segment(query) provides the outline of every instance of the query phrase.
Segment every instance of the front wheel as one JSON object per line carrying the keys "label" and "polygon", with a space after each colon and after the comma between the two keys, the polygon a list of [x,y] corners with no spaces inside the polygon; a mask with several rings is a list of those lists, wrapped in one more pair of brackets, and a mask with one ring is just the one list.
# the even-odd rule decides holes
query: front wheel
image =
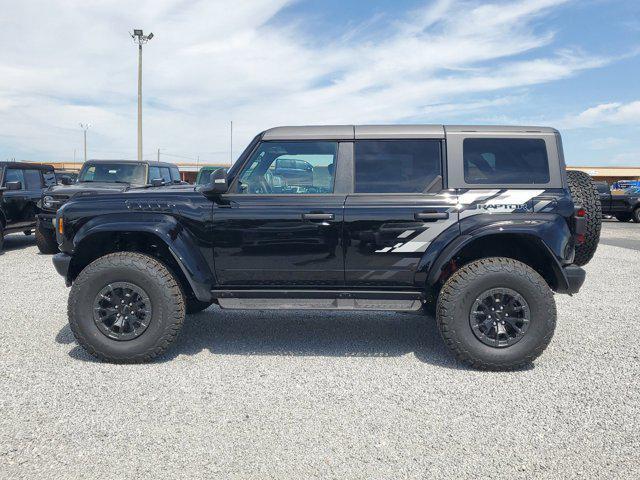
{"label": "front wheel", "polygon": [[35,232],[36,244],[39,250],[43,254],[54,254],[59,252],[57,241],[55,235],[55,231],[51,230],[41,229],[40,226],[37,226]]}
{"label": "front wheel", "polygon": [[136,363],[147,362],[164,353],[178,335],[185,317],[185,305],[181,288],[172,273],[161,263],[147,255],[130,252],[119,252],[99,258],[84,269],[73,282],[68,303],[68,312],[70,327],[79,344],[89,353],[101,360],[116,363]]}
{"label": "front wheel", "polygon": [[464,266],[457,271],[446,281],[439,295],[436,317],[440,332],[445,342],[461,361],[475,368],[493,370],[511,370],[529,364],[542,353],[549,343],[554,333],[556,321],[556,309],[552,292],[543,278],[529,266],[513,259],[496,257],[478,260]]}
{"label": "front wheel", "polygon": [[630,222],[628,221],[632,220],[632,214],[630,213],[617,213],[619,214],[615,214],[615,217],[618,221],[623,222]]}

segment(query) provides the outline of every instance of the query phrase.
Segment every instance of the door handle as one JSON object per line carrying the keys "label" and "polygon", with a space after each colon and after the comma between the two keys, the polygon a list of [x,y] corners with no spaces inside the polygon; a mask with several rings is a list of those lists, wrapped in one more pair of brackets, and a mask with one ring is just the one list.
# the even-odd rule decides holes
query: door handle
{"label": "door handle", "polygon": [[303,214],[302,215],[302,219],[305,220],[317,221],[320,220],[334,220],[335,216],[331,213],[305,213]]}
{"label": "door handle", "polygon": [[416,220],[429,221],[436,221],[442,219],[449,219],[449,212],[417,212],[413,215]]}

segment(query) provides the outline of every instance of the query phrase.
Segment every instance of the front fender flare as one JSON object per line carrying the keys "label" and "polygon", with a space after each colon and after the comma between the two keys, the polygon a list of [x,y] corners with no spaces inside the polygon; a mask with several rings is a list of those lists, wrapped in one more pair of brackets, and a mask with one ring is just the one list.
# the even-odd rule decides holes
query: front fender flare
{"label": "front fender flare", "polygon": [[211,301],[211,287],[215,282],[215,277],[191,233],[186,229],[172,216],[160,214],[146,214],[144,215],[134,215],[138,218],[123,219],[122,215],[108,215],[95,217],[80,228],[76,233],[73,240],[73,252],[78,251],[82,245],[96,235],[107,233],[134,233],[138,232],[150,234],[157,238],[164,243],[181,269],[198,300],[205,301]]}

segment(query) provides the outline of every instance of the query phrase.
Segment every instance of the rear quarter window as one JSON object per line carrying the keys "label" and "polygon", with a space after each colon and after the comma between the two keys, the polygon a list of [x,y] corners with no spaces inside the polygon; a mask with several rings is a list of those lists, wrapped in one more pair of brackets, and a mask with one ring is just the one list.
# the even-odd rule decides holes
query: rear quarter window
{"label": "rear quarter window", "polygon": [[473,184],[546,184],[550,182],[549,163],[545,141],[541,139],[491,138],[466,138],[463,143],[464,178],[466,183]]}

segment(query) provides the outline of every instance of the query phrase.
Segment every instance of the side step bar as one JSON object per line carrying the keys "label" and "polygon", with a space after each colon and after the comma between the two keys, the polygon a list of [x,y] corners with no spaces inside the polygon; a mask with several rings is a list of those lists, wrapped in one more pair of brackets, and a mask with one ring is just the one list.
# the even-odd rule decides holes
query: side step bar
{"label": "side step bar", "polygon": [[413,291],[358,291],[304,290],[212,290],[212,295],[223,309],[252,309],[256,310],[279,309],[361,310],[416,311],[421,308],[423,301],[423,293]]}

